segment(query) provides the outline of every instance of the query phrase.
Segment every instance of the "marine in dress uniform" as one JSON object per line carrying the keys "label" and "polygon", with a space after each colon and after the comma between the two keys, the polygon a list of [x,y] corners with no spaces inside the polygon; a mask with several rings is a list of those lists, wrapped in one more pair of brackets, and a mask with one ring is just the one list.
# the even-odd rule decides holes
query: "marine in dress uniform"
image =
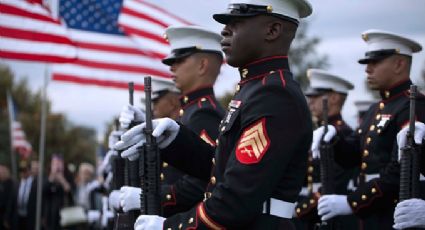
{"label": "marine in dress uniform", "polygon": [[[218,127],[224,115],[225,111],[217,100],[214,93],[213,86],[217,78],[223,58],[221,50],[220,42],[222,38],[220,34],[195,26],[181,26],[177,27],[170,27],[165,31],[165,36],[170,43],[172,50],[170,55],[163,59],[164,64],[169,65],[175,79],[175,84],[181,91],[180,103],[181,107],[179,114],[178,121],[203,139],[204,141],[212,146],[216,145],[215,141],[219,134]],[[176,213],[187,210],[203,199],[203,194],[206,187],[207,183],[195,177],[185,175],[171,183],[165,183],[162,187],[163,216],[169,216]],[[164,162],[163,165],[163,179],[166,180],[169,176],[166,172],[171,166]],[[204,72],[193,72],[193,68],[197,70],[204,61],[208,65]]]}
{"label": "marine in dress uniform", "polygon": [[[335,154],[336,161],[344,167],[360,166],[359,187],[347,196],[339,196],[331,195],[322,197],[319,201],[319,215],[323,211],[322,215],[338,215],[352,213],[363,219],[365,229],[391,229],[393,222],[393,214],[395,205],[398,201],[399,183],[399,165],[397,161],[397,150],[396,135],[400,129],[409,122],[409,88],[412,83],[409,77],[412,53],[418,52],[422,49],[421,45],[412,40],[393,33],[376,30],[368,30],[361,35],[369,47],[365,57],[358,62],[367,65],[368,83],[372,89],[379,90],[381,97],[379,102],[371,106],[358,130],[348,137],[343,138],[336,144],[335,148],[345,152],[345,154]],[[416,119],[423,122],[425,118],[425,101],[423,95],[418,95],[416,107]]]}
{"label": "marine in dress uniform", "polygon": [[[163,160],[205,181],[209,181],[205,194],[205,198],[188,211],[171,216],[166,219],[157,216],[141,215],[135,223],[135,229],[292,229],[293,225],[290,220],[294,212],[295,203],[306,173],[308,151],[312,138],[312,125],[310,113],[304,96],[297,82],[293,79],[286,56],[291,42],[294,38],[299,19],[311,15],[312,9],[308,2],[301,0],[282,0],[260,1],[250,1],[232,1],[226,13],[214,15],[214,19],[226,25],[222,31],[223,39],[221,43],[229,64],[239,68],[240,78],[235,95],[229,104],[225,117],[219,128],[220,131],[216,148],[209,145],[184,126],[179,126],[169,119],[155,121],[155,127],[175,127],[167,131],[175,134],[170,136],[166,135],[164,145],[159,144]],[[117,148],[124,146],[126,141],[140,128],[136,127],[126,133]]]}
{"label": "marine in dress uniform", "polygon": [[[306,71],[310,81],[310,87],[305,93],[308,99],[310,110],[316,121],[318,127],[323,126],[323,96],[328,97],[328,123],[336,128],[337,132],[345,136],[349,135],[354,131],[345,122],[342,118],[341,111],[349,90],[355,88],[352,84],[341,77],[323,70],[317,69],[310,69]],[[314,159],[310,156],[307,172],[307,187],[303,187],[301,194],[300,192],[301,199],[296,208],[296,214],[298,218],[308,222],[308,229],[314,229],[316,223],[320,223],[320,219],[317,213],[317,202],[320,196],[320,188],[321,184],[320,177],[320,160]],[[350,179],[354,176],[355,170],[346,170],[335,164],[333,175],[335,188],[334,189],[336,194],[348,194],[347,190]],[[354,221],[351,221],[344,229],[352,227]],[[334,154],[345,154],[343,152]],[[347,220],[339,222],[347,222]]]}

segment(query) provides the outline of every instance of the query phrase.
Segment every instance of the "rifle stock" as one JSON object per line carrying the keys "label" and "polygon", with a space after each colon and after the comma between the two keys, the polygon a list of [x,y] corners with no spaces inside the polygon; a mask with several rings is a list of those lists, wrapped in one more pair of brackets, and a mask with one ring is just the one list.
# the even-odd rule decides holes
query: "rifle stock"
{"label": "rifle stock", "polygon": [[414,142],[415,124],[415,103],[417,91],[416,85],[411,85],[410,90],[410,98],[409,129],[407,133],[406,143],[405,147],[401,149],[400,171],[400,183],[399,200],[401,201],[412,198],[418,197],[419,193],[419,172],[420,164],[419,166],[420,158],[418,148]]}
{"label": "rifle stock", "polygon": [[141,150],[141,154],[139,158],[140,168],[139,166],[140,174],[140,185],[143,191],[141,198],[141,214],[156,215],[161,215],[160,192],[160,156],[156,140],[152,135],[153,128],[152,121],[152,116],[151,83],[151,79],[148,75],[144,80],[145,92],[146,122],[146,126],[144,130],[144,133],[146,137],[146,142]]}
{"label": "rifle stock", "polygon": [[[320,153],[320,166],[321,190],[321,194],[324,195],[334,194],[335,190],[334,179],[334,155],[333,148],[332,144],[328,143],[324,141],[324,137],[328,131],[328,99],[326,95],[325,95],[322,102],[323,104],[322,110],[323,116],[324,133],[321,138]],[[323,221],[316,226],[316,229],[325,230],[330,229],[328,230],[340,229],[335,219],[329,219],[331,220]]]}

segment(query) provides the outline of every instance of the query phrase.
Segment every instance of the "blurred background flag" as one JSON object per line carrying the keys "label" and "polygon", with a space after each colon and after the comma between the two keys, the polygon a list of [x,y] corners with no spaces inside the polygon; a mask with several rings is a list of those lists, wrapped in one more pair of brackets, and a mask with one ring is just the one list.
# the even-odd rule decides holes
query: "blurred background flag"
{"label": "blurred background flag", "polygon": [[[76,0],[59,0],[59,15],[67,24],[70,36],[77,48],[77,60],[72,63],[53,65],[51,71],[53,80],[107,87],[127,88],[130,81],[135,82],[135,90],[143,90],[143,77],[149,75],[159,81],[171,81],[171,74],[166,66],[159,61],[164,57],[169,48],[167,41],[161,36],[168,24],[180,21],[180,25],[184,20],[179,20],[174,16],[154,5],[143,5],[143,11],[140,7],[143,2],[138,0],[125,1],[126,6],[122,8],[124,2],[117,0],[86,1]],[[120,28],[118,21],[121,12],[126,15],[122,20]],[[138,20],[136,24],[132,24],[132,20],[128,20],[129,18]],[[144,41],[139,43],[134,40],[137,35],[137,41]],[[130,33],[131,37],[126,32]]]}
{"label": "blurred background flag", "polygon": [[66,28],[62,25],[60,21],[52,17],[48,9],[36,1],[10,0],[0,0],[0,58],[34,61],[49,62],[59,63],[73,61],[76,56],[76,50],[72,42],[68,37]]}
{"label": "blurred background flag", "polygon": [[16,108],[14,105],[13,100],[10,94],[11,93],[7,93],[7,101],[9,113],[9,119],[11,123],[10,126],[11,139],[12,151],[19,154],[20,155],[20,159],[26,159],[31,155],[32,151],[32,147],[31,145],[26,138],[26,136],[21,124],[17,119],[17,112]]}

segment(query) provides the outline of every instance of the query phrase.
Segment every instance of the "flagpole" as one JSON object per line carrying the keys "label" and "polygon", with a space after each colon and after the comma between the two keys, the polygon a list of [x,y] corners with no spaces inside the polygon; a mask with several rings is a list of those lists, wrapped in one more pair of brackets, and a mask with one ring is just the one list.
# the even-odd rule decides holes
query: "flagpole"
{"label": "flagpole", "polygon": [[12,102],[12,98],[10,92],[11,91],[7,91],[7,101],[9,117],[10,127],[10,145],[11,161],[12,177],[14,181],[17,181],[18,177],[17,176],[17,170],[16,157],[13,146],[13,134],[12,136],[13,131],[13,127],[14,115],[14,111]]}
{"label": "flagpole", "polygon": [[41,114],[40,129],[39,152],[39,163],[40,165],[38,173],[37,182],[37,189],[36,210],[36,230],[40,230],[41,229],[42,195],[43,177],[45,144],[46,119],[47,115],[47,99],[48,73],[48,64],[46,64],[45,67],[44,83],[43,85],[41,101]]}

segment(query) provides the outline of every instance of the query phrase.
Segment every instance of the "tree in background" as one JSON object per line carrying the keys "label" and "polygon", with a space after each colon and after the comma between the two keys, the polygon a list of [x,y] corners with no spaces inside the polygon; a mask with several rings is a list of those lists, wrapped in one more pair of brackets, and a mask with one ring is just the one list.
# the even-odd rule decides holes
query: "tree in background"
{"label": "tree in background", "polygon": [[[18,108],[19,113],[17,118],[21,123],[27,137],[33,148],[33,154],[38,155],[40,130],[41,92],[30,92],[26,79],[15,83],[12,73],[6,67],[0,67],[0,161],[9,165],[10,163],[10,140],[9,119],[6,98],[6,92],[10,91],[16,107]],[[47,101],[48,113],[46,127],[45,165],[47,165],[52,153],[61,154],[67,163],[78,165],[82,162],[86,162],[95,163],[95,154],[97,146],[95,131],[89,128],[81,126],[75,126],[67,120],[66,116],[60,113],[52,113],[50,109],[50,101]]]}
{"label": "tree in background", "polygon": [[[327,55],[319,55],[316,50],[320,40],[318,37],[310,37],[307,35],[308,23],[302,22],[299,27],[297,33],[290,50],[288,55],[289,57],[291,71],[293,74],[296,81],[298,81],[302,89],[306,89],[309,85],[309,81],[306,73],[308,68],[326,68],[329,66],[328,59]],[[235,92],[229,92],[222,96],[219,100],[222,105],[226,108],[232,97]]]}

